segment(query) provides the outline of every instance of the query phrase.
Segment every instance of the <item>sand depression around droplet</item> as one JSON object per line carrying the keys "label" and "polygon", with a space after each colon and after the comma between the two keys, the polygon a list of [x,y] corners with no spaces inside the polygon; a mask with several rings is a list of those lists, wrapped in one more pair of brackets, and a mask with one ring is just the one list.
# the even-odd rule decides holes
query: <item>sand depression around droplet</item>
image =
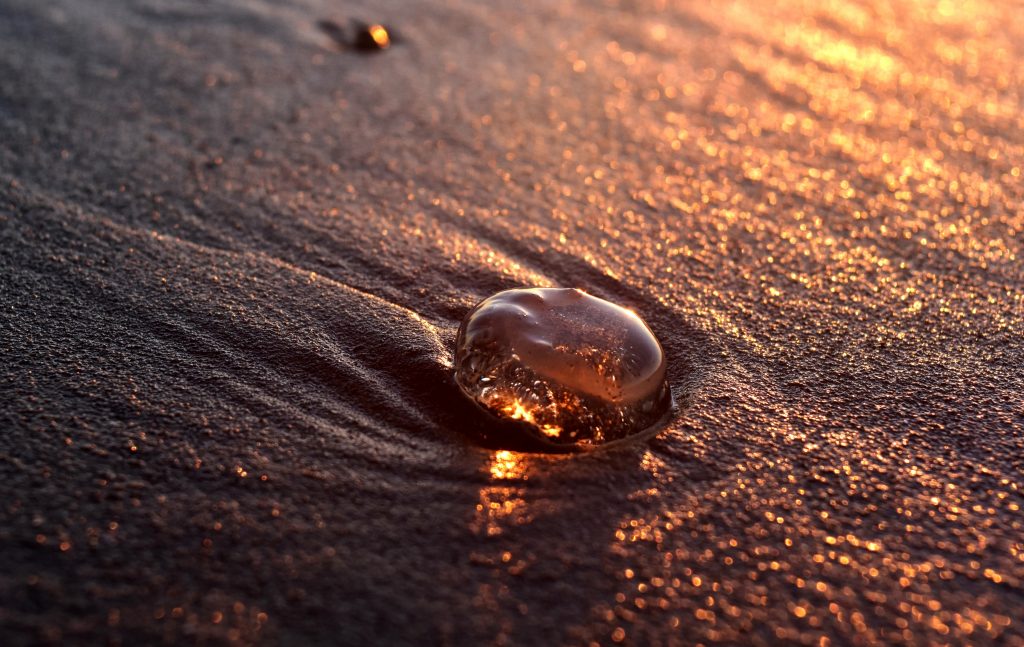
{"label": "sand depression around droplet", "polygon": [[503,291],[479,303],[464,319],[456,340],[455,379],[462,391],[484,409],[501,419],[521,421],[520,429],[546,445],[564,449],[586,449],[632,437],[649,429],[665,417],[671,405],[664,353],[660,344],[646,324],[634,312],[576,289],[538,288]]}

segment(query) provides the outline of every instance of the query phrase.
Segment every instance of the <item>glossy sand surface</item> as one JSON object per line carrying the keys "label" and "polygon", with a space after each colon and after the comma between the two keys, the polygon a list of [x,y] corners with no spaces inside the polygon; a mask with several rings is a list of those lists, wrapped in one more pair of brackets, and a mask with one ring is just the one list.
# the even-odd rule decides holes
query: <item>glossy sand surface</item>
{"label": "glossy sand surface", "polygon": [[[0,0],[0,621],[5,644],[74,642],[324,644],[829,644],[1024,643],[1024,290],[1024,13],[1015,2],[693,2],[437,2]],[[574,286],[641,313],[664,346],[679,414],[657,438],[618,450],[570,458],[483,449],[473,441],[480,425],[451,382],[451,353],[459,323],[473,305],[496,291],[521,286]],[[397,25],[401,38],[384,53],[341,52],[317,22],[352,18]]]}

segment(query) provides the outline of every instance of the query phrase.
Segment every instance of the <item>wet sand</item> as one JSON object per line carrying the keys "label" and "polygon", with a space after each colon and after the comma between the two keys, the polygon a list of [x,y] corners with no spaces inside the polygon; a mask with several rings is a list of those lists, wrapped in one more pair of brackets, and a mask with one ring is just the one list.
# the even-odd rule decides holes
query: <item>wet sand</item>
{"label": "wet sand", "polygon": [[[1015,2],[802,3],[516,2],[139,1],[0,0],[0,617],[4,643],[515,644],[1024,644],[1024,376],[1024,206],[1024,13]],[[574,286],[640,312],[664,344],[678,412],[659,437],[616,451],[569,457],[511,453],[459,396],[449,374],[456,329],[473,304],[498,290],[522,286]],[[317,22],[352,18],[394,24],[402,40],[375,55],[341,49]]]}

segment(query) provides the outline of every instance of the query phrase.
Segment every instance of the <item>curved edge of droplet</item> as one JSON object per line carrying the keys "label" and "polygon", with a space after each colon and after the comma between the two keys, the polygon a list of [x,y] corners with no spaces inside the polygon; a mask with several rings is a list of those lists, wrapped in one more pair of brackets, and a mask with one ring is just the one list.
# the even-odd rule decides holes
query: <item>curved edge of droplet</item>
{"label": "curved edge of droplet", "polygon": [[621,448],[625,446],[643,442],[649,440],[668,427],[668,423],[673,419],[678,411],[675,397],[671,387],[666,381],[669,391],[669,402],[663,415],[649,426],[627,437],[596,445],[585,445],[572,448],[572,453],[589,453],[609,451]]}
{"label": "curved edge of droplet", "polygon": [[[497,436],[496,440],[504,439],[511,441],[497,446],[492,446],[489,442],[483,445],[487,448],[537,454],[587,454],[612,450],[651,439],[666,428],[669,422],[678,412],[677,400],[671,385],[665,380],[669,393],[669,402],[662,416],[647,427],[627,437],[595,445],[574,444],[570,445],[552,443],[543,439],[537,427],[525,421],[502,418],[464,391],[452,371],[449,377],[452,385],[459,393],[463,399],[470,402],[481,417],[479,422],[488,426]],[[491,440],[488,434],[476,434],[485,436],[485,440]]]}

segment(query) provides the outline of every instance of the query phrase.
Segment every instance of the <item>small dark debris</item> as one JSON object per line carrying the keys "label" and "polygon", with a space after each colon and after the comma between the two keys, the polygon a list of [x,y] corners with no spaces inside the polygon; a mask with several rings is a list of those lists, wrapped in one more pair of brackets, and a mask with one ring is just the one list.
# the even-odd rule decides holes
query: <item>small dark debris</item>
{"label": "small dark debris", "polygon": [[381,51],[389,48],[396,40],[393,30],[383,24],[375,23],[368,23],[357,20],[352,20],[347,28],[334,20],[320,20],[317,24],[319,28],[331,38],[338,47],[344,50],[353,50],[365,52]]}

